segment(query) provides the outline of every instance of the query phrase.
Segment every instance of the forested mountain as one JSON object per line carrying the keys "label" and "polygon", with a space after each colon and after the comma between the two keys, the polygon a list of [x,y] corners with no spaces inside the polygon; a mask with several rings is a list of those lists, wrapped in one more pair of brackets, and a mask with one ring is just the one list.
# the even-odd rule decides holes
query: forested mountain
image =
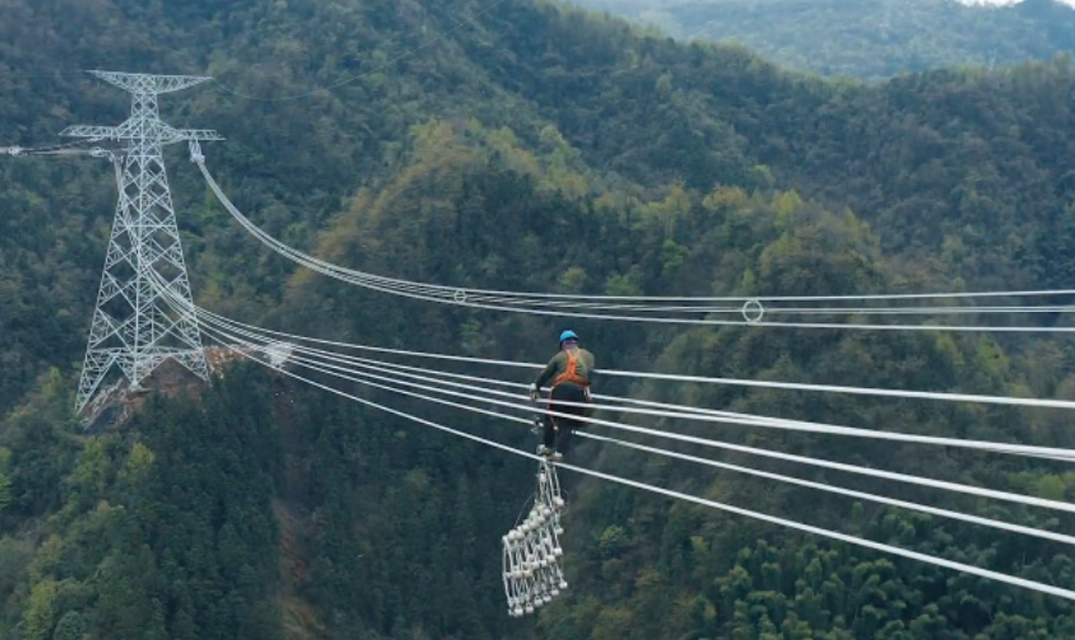
{"label": "forested mountain", "polygon": [[[375,273],[452,285],[524,291],[664,295],[835,295],[928,290],[1068,288],[1075,268],[1075,117],[1075,70],[1066,56],[995,70],[938,70],[868,86],[787,72],[740,48],[642,35],[621,22],[537,0],[379,0],[149,3],[138,0],[0,0],[0,144],[48,145],[68,123],[116,124],[128,113],[124,95],[78,72],[90,68],[213,75],[215,82],[162,98],[162,117],[175,126],[218,129],[228,141],[204,145],[209,165],[233,200],[270,234],[322,258]],[[85,434],[70,409],[116,197],[110,166],[95,160],[2,158],[0,169],[0,640],[557,638],[984,639],[1075,637],[1073,606],[1064,600],[563,473],[571,504],[564,542],[570,591],[535,619],[513,620],[504,611],[499,544],[533,486],[533,464],[346,401],[249,364],[233,365],[209,387],[150,394],[130,420],[105,434]],[[627,325],[588,321],[572,324],[605,368],[1072,399],[1075,395],[1075,352],[1052,336]],[[530,362],[548,359],[562,321],[403,300],[316,276],[266,252],[213,199],[179,148],[166,154],[196,301],[213,311],[262,326],[344,341]],[[709,472],[584,441],[571,461],[860,536],[1061,586],[1075,580],[1071,551],[1064,546],[722,472]],[[599,391],[871,428],[1068,447],[1075,444],[1067,412],[650,383],[635,385],[607,378]],[[804,435],[710,427],[729,441],[1070,501],[1075,478],[1062,463]],[[795,469],[804,476],[1063,532],[1075,522],[1049,512]],[[363,396],[523,448],[536,444],[526,428],[429,406],[354,384]],[[1038,321],[1070,326],[1062,313]]]}
{"label": "forested mountain", "polygon": [[637,23],[653,26],[680,40],[702,39],[724,42],[737,42],[786,67],[823,74],[873,79],[892,77],[900,73],[959,66],[990,67],[1051,58],[1058,53],[1075,51],[1075,7],[1060,0],[1024,0],[1020,3],[1000,5],[963,3],[953,0],[575,0],[576,4],[626,18]]}

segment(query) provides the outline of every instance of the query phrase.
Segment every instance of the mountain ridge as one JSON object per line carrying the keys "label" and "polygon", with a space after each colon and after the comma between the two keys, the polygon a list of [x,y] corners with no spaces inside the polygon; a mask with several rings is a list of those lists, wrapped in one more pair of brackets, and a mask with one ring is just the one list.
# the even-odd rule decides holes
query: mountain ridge
{"label": "mountain ridge", "polygon": [[964,65],[987,67],[1012,64],[1033,59],[1048,59],[1057,53],[1075,51],[1075,7],[1052,0],[1029,0],[1013,5],[972,6],[952,0],[930,0],[850,2],[846,0],[769,0],[761,3],[742,0],[677,0],[666,2],[617,3],[600,0],[579,0],[578,4],[617,15],[637,23],[651,25],[677,38],[741,42],[765,57],[786,66],[818,73],[878,80],[904,73]]}
{"label": "mountain ridge", "polygon": [[[216,128],[229,140],[204,146],[210,168],[234,203],[275,238],[334,263],[383,275],[448,285],[587,295],[827,295],[1065,286],[1074,271],[1075,190],[1074,68],[1062,58],[994,70],[948,69],[908,75],[874,86],[789,72],[739,47],[673,41],[547,2],[447,3],[291,0],[287,3],[193,1],[167,11],[162,3],[9,0],[0,6],[0,77],[0,140],[40,144],[70,122],[119,123],[129,107],[123,94],[54,70],[72,64],[211,74],[232,92],[208,86],[162,100],[163,119],[177,126]],[[152,394],[128,424],[95,437],[82,433],[70,405],[114,206],[114,178],[108,166],[6,158],[0,165],[0,362],[0,640],[423,640],[427,638],[649,640],[656,637],[909,640],[1072,636],[1075,620],[1068,603],[905,560],[563,474],[571,505],[564,541],[571,590],[536,619],[520,624],[506,617],[498,544],[533,488],[533,465],[298,384],[249,362],[230,367],[195,399]],[[783,331],[746,327],[650,327],[572,319],[602,367],[698,375],[1075,399],[1075,356],[1062,338],[916,332]],[[565,319],[505,315],[391,297],[313,274],[269,253],[237,226],[212,198],[180,148],[166,155],[196,302],[214,312],[264,327],[332,340],[523,362],[546,360]],[[570,455],[577,463],[856,535],[1057,584],[1075,581],[1070,549],[947,521],[583,442]],[[657,382],[634,385],[608,377],[599,393],[893,431],[1073,447],[1067,415]],[[719,435],[729,441],[1057,499],[1075,496],[1075,476],[1058,464],[765,430],[734,428]],[[342,389],[529,452],[536,444],[528,429],[431,406],[384,391],[340,382]],[[997,517],[1029,526],[1071,528],[1065,513],[1052,524],[1035,511],[990,505]],[[930,492],[866,479],[855,488],[926,503],[938,497]],[[834,477],[735,457],[736,462],[828,483]],[[712,426],[676,425],[692,436],[713,438]],[[977,501],[947,497],[944,506],[974,512]],[[507,378],[474,365],[457,373]]]}

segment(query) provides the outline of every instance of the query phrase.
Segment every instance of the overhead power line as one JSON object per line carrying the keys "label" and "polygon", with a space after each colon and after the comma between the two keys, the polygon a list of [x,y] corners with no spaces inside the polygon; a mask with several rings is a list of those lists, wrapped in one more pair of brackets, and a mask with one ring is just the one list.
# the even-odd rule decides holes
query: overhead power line
{"label": "overhead power line", "polygon": [[[559,462],[555,465],[560,468],[671,498],[692,502],[698,505],[752,518],[807,533],[934,565],[952,570],[993,580],[1070,600],[1075,600],[1075,591],[1070,590],[902,548],[834,531],[680,492],[567,463]],[[449,427],[356,395],[348,393],[278,367],[273,367],[280,373],[334,394],[447,433],[530,459],[542,459],[537,455],[524,452],[495,441]],[[266,363],[259,361],[262,365],[271,366]],[[246,354],[240,349],[236,349],[240,353]],[[234,345],[225,345],[234,349]]]}
{"label": "overhead power line", "polygon": [[[860,429],[836,425],[747,414],[602,395],[594,395],[596,400],[608,399],[622,404],[616,405],[594,404],[595,409],[608,409],[622,413],[714,423],[731,424],[830,435],[953,447],[1068,461],[1075,461],[1075,450],[1068,449],[954,438],[947,438],[873,429]],[[396,364],[289,344],[285,349],[315,355],[365,369],[402,371],[401,375],[420,380],[436,381],[420,373],[467,380],[483,384],[504,385],[525,388],[525,384]],[[252,332],[248,326],[219,318],[205,317],[206,322],[227,328],[239,335],[258,337],[272,344],[277,342],[274,338]],[[475,391],[484,388],[440,379],[439,384]],[[513,393],[491,389],[485,393],[503,397],[518,397]],[[560,406],[570,406],[579,404],[560,401]],[[638,403],[644,407],[625,406]]]}
{"label": "overhead power line", "polygon": [[[772,458],[862,475],[1012,502],[1062,511],[1075,513],[1075,505],[1069,503],[914,476],[890,472],[740,445],[678,433],[646,428],[605,420],[573,415],[556,411],[548,411],[551,415],[568,418],[587,423],[652,436]],[[321,354],[328,362],[309,362],[307,358],[293,353],[287,358],[316,366],[324,373],[374,386],[385,386],[372,380],[394,383],[393,391],[404,395],[421,396],[420,392],[406,391],[401,386],[467,399],[483,394],[482,403],[525,410],[528,408],[515,402],[493,398],[488,390],[472,386],[467,393],[394,378],[374,373],[361,372],[361,381],[351,376],[357,373],[353,369],[331,363],[333,354]],[[248,345],[270,350],[278,348],[274,343],[257,344],[248,341],[260,337],[247,332],[225,327],[219,330],[234,338],[238,336]],[[461,406],[458,402],[436,399],[432,401],[457,408]],[[473,409],[482,413],[489,413],[485,410]]]}
{"label": "overhead power line", "polygon": [[[869,316],[944,315],[963,314],[1061,313],[1075,309],[1069,305],[1020,306],[1016,305],[956,307],[949,308],[936,306],[904,308],[774,307],[772,303],[796,301],[830,302],[838,300],[887,301],[948,298],[957,301],[973,294],[908,294],[852,296],[711,298],[565,295],[487,290],[429,284],[382,276],[347,268],[324,261],[285,245],[256,226],[234,206],[209,172],[199,148],[192,143],[192,157],[213,193],[239,224],[266,246],[283,256],[318,273],[355,285],[396,296],[469,308],[555,317],[701,326],[742,326],[779,328],[855,330],[1060,333],[1075,332],[1075,326],[1007,325],[951,325],[932,322],[886,324],[855,322],[768,321],[766,316],[778,314]],[[1075,291],[1013,292],[985,294],[981,297],[1043,295],[1070,295]],[[711,317],[720,314],[742,316],[740,320]],[[713,306],[719,302],[734,302],[736,306]]]}
{"label": "overhead power line", "polygon": [[[1036,398],[914,390],[818,384],[780,381],[715,377],[608,369],[600,369],[601,376],[620,377],[639,380],[655,380],[671,382],[733,386],[751,388],[867,396],[885,398],[908,399],[1036,408],[1075,410],[1075,401],[1062,399]],[[369,352],[390,354],[405,357],[528,369],[544,366],[544,363],[530,363],[381,347],[336,341],[255,327],[216,315],[207,310],[198,308],[196,313],[205,318],[219,318],[238,325],[269,333],[284,341],[305,342]]]}
{"label": "overhead power line", "polygon": [[[999,500],[1071,513],[1075,513],[1075,504],[927,478],[775,451],[695,436],[630,425],[613,421],[581,416],[550,410],[550,415],[648,436],[660,437],[685,443],[774,459],[870,477]],[[460,392],[440,389],[412,382],[397,382],[406,386],[453,396],[467,398],[473,395]],[[349,378],[350,370],[331,364],[319,365],[338,376],[357,382],[361,380]],[[486,397],[482,402],[500,406],[519,406],[515,403]],[[375,380],[392,380],[378,374],[364,373],[365,378]],[[413,396],[420,394],[395,387],[395,393]],[[459,406],[456,402],[438,399],[434,401],[449,406]],[[378,385],[367,380],[366,384]]]}
{"label": "overhead power line", "polygon": [[[1075,537],[915,503],[773,473],[675,452],[580,431],[579,436],[586,438],[719,468],[879,503],[908,509],[1069,544],[1075,544]],[[366,372],[331,366],[314,359],[292,354],[287,360],[310,370],[391,392],[519,423],[530,424],[530,419],[500,413],[462,402],[448,401],[405,389],[404,387],[418,387],[432,392],[460,397],[472,403],[500,405],[523,411],[532,411],[532,407],[517,403],[506,403],[481,396],[482,388],[472,387],[470,393],[460,393],[433,388]],[[214,327],[210,331],[224,344],[239,344],[257,349],[258,345]],[[613,424],[624,426],[620,423],[603,422],[605,426]],[[565,415],[556,412],[552,415]]]}

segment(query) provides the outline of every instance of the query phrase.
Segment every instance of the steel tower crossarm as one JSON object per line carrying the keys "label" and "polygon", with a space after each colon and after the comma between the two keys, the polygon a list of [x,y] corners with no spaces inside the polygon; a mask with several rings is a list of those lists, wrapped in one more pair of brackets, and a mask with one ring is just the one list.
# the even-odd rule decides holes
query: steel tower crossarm
{"label": "steel tower crossarm", "polygon": [[141,130],[130,120],[117,127],[86,125],[73,125],[66,128],[60,133],[61,136],[83,138],[121,140],[133,140],[142,139],[148,133],[153,134],[155,140],[163,144],[169,144],[186,141],[220,141],[226,139],[213,130],[191,129],[183,130],[175,129],[165,123],[149,123],[151,131]]}
{"label": "steel tower crossarm", "polygon": [[90,70],[89,73],[132,94],[148,94],[157,95],[186,89],[210,80],[212,77],[176,75],[154,75],[95,70]]}

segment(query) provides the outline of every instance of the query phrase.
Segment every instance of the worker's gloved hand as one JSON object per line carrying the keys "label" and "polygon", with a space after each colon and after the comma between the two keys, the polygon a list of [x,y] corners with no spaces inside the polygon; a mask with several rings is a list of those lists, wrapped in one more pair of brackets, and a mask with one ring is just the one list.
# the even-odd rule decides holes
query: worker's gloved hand
{"label": "worker's gloved hand", "polygon": [[585,387],[584,390],[584,397],[586,402],[591,402],[593,401],[589,387]]}
{"label": "worker's gloved hand", "polygon": [[529,390],[529,396],[532,402],[537,402],[538,398],[538,389],[536,385],[532,384]]}

